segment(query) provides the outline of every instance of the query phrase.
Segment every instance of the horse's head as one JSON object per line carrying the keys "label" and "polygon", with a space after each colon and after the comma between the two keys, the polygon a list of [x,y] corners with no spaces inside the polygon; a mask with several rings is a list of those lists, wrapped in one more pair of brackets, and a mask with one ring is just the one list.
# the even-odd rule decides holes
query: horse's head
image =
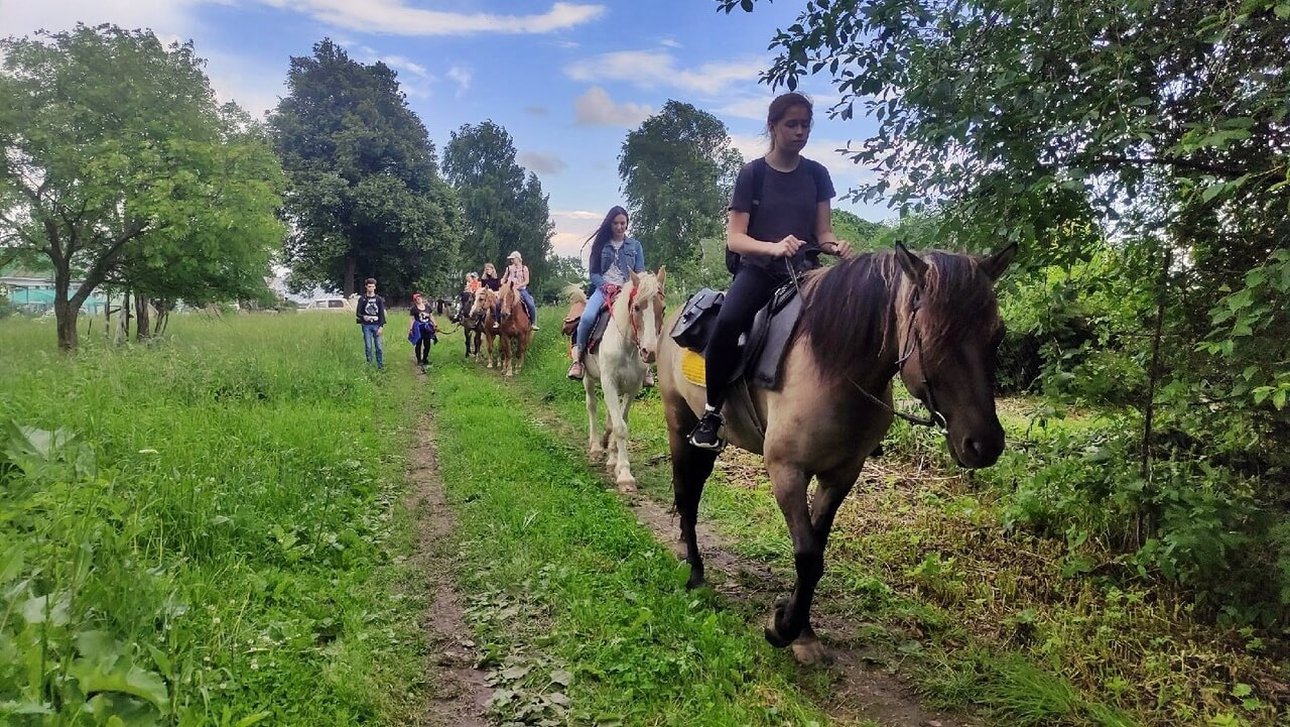
{"label": "horse's head", "polygon": [[993,287],[1016,254],[1015,244],[983,259],[942,252],[929,253],[923,258],[898,245],[895,255],[904,276],[897,303],[897,334],[900,375],[907,389],[920,400],[945,427],[949,450],[958,464],[970,468],[989,467],[999,458],[1004,446],[1004,433],[996,414],[994,396],[995,354],[1004,332]]}
{"label": "horse's head", "polygon": [[500,309],[501,319],[504,321],[510,318],[515,308],[520,302],[520,297],[513,283],[509,281],[502,285],[498,293],[501,305]]}
{"label": "horse's head", "polygon": [[[471,305],[469,309],[469,315],[477,321],[481,321],[485,319],[488,313],[492,311],[495,303],[495,294],[491,289],[481,286],[473,295],[471,299]],[[464,296],[471,296],[470,292],[466,292],[462,295]],[[463,297],[463,304],[467,298]]]}
{"label": "horse's head", "polygon": [[656,358],[659,342],[661,338],[664,315],[664,284],[666,272],[665,266],[659,268],[657,275],[647,272],[639,273],[631,272],[631,289],[624,292],[630,307],[631,326],[636,339],[639,355],[645,363],[653,363]]}

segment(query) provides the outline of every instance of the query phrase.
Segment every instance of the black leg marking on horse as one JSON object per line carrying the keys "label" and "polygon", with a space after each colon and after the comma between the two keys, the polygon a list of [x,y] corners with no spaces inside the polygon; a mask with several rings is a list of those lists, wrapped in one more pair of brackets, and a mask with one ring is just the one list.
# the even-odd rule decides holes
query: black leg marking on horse
{"label": "black leg marking on horse", "polygon": [[681,421],[669,426],[669,440],[673,473],[674,505],[680,517],[681,536],[686,546],[686,559],[692,569],[686,585],[688,590],[706,585],[704,565],[697,541],[697,518],[699,504],[705,484],[713,469],[718,453],[693,447],[686,440],[686,436],[698,420],[686,409]]}

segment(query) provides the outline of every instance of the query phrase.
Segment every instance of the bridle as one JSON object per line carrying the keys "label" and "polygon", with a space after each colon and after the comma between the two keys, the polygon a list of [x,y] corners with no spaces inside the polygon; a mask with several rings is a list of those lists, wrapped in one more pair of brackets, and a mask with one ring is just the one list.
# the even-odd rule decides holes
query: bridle
{"label": "bridle", "polygon": [[[637,310],[635,303],[639,289],[639,285],[633,285],[628,297],[629,324],[631,333],[630,342],[639,350],[641,346],[641,334],[644,323],[643,313]],[[661,336],[662,324],[662,317],[658,315],[656,323],[657,331]],[[658,298],[662,299],[662,289],[655,294]],[[613,318],[613,306],[610,306],[610,314]]]}
{"label": "bridle", "polygon": [[[935,398],[924,368],[921,372],[921,383],[926,399],[918,399],[931,415],[927,418],[919,417],[897,410],[869,392],[847,376],[848,381],[868,400],[897,417],[917,426],[939,427],[943,430],[947,429],[947,421],[936,405]],[[896,364],[896,374],[901,372],[906,361],[917,351],[920,361],[925,361],[920,331],[914,325],[914,320],[922,305],[922,285],[916,285],[910,297],[909,313],[907,317],[905,338],[907,342],[906,349],[898,358]]]}

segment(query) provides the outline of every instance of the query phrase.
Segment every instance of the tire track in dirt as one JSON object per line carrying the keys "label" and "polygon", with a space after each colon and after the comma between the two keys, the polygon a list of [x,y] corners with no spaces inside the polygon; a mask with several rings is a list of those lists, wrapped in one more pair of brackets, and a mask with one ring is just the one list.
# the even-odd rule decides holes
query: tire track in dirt
{"label": "tire track in dirt", "polygon": [[[821,706],[831,718],[845,724],[868,719],[886,727],[972,727],[981,723],[967,718],[924,708],[910,686],[881,666],[887,661],[856,636],[864,623],[815,610],[811,618],[817,634],[832,653],[831,664],[800,668],[825,670],[833,681]],[[768,614],[776,597],[791,590],[791,582],[781,582],[768,564],[742,559],[722,536],[701,520],[696,528],[711,586],[722,598]],[[629,495],[618,493],[621,500],[635,513],[637,520],[680,559],[685,558],[685,545],[680,539],[679,523],[671,506],[640,492]],[[539,422],[567,443],[585,442],[585,434],[547,409],[530,403],[530,411]],[[645,462],[634,462],[639,469],[667,463],[667,455],[658,455]],[[591,464],[608,488],[614,488],[611,474],[595,463]],[[762,622],[749,622],[748,627],[760,631]],[[718,468],[735,453],[722,454]],[[585,460],[585,449],[571,445]]]}
{"label": "tire track in dirt", "polygon": [[415,723],[418,727],[485,727],[491,723],[484,717],[486,704],[492,693],[483,673],[474,668],[476,655],[463,614],[462,599],[457,591],[453,576],[456,555],[452,536],[456,529],[455,516],[446,498],[437,458],[437,434],[431,414],[426,411],[420,429],[429,434],[429,444],[422,438],[409,451],[409,494],[405,504],[416,519],[416,542],[411,564],[414,572],[425,579],[423,585],[429,602],[420,622],[427,639],[426,680],[430,693],[425,712]]}

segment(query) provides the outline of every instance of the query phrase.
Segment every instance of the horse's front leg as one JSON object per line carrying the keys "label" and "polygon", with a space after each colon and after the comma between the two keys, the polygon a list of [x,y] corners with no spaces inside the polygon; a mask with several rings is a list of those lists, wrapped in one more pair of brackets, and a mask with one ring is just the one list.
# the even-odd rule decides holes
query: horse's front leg
{"label": "horse's front leg", "polygon": [[597,462],[603,453],[598,433],[598,410],[596,384],[596,380],[588,370],[585,374],[582,382],[584,386],[585,402],[588,424],[588,458],[593,464]]}
{"label": "horse's front leg", "polygon": [[765,637],[773,646],[784,648],[796,640],[809,623],[809,613],[816,587],[823,572],[823,547],[815,532],[810,515],[806,491],[811,476],[797,467],[786,463],[767,461],[767,468],[773,487],[774,494],[788,527],[793,546],[796,578],[794,589],[788,598],[776,604],[765,628]]}
{"label": "horse's front leg", "polygon": [[[810,507],[812,528],[822,554],[827,551],[827,544],[837,511],[853,487],[863,463],[863,459],[858,463],[850,463],[837,469],[817,475],[818,485]],[[831,660],[831,655],[817,637],[808,618],[800,634],[792,643],[791,647],[797,662],[808,665],[823,663]]]}
{"label": "horse's front leg", "polygon": [[636,490],[636,482],[630,470],[627,444],[628,440],[628,429],[627,416],[631,399],[615,376],[604,376],[602,383],[605,395],[607,414],[611,425],[612,437],[607,465],[614,473],[617,486],[624,492],[632,492]]}

